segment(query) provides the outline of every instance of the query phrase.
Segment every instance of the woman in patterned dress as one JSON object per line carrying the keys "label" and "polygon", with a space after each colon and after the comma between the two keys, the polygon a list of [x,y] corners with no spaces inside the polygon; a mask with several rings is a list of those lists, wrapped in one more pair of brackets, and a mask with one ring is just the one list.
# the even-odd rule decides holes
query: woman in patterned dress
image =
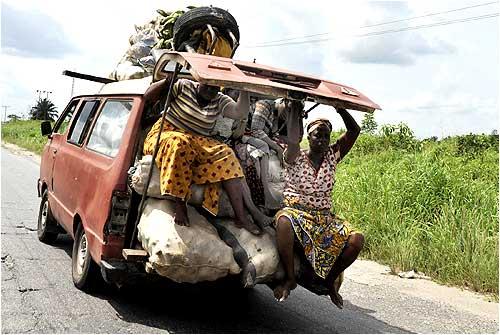
{"label": "woman in patterned dress", "polygon": [[300,150],[299,144],[302,136],[302,119],[300,113],[301,109],[296,103],[288,120],[288,146],[284,154],[287,176],[284,194],[284,208],[275,215],[275,225],[277,233],[278,250],[285,268],[286,278],[284,282],[274,289],[275,298],[282,302],[296,286],[294,271],[294,239],[299,242],[316,275],[323,279],[328,289],[331,300],[337,307],[342,308],[343,300],[333,283],[340,273],[353,263],[363,246],[364,238],[362,234],[351,231],[346,221],[331,213],[331,194],[335,181],[336,165],[351,149],[360,132],[360,128],[350,114],[344,109],[337,109],[346,126],[347,130],[334,144],[330,145],[331,123],[325,119],[311,121],[306,128],[309,145],[309,150]]}

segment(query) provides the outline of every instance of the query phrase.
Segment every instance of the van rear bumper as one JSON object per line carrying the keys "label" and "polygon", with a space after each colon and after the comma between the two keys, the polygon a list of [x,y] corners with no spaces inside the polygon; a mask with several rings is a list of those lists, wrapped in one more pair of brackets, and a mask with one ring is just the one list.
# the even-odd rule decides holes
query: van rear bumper
{"label": "van rear bumper", "polygon": [[115,284],[119,286],[126,285],[132,285],[138,281],[147,277],[151,277],[151,275],[145,272],[144,268],[144,264],[139,262],[129,262],[118,260],[105,260],[101,259],[100,265],[101,269],[101,273],[104,280],[109,284]]}

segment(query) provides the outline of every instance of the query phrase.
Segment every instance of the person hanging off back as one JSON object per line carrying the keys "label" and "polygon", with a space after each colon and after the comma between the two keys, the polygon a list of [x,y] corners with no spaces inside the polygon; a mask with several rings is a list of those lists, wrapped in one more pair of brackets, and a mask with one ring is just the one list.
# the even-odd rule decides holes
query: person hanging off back
{"label": "person hanging off back", "polygon": [[[243,174],[238,160],[230,147],[210,137],[217,118],[221,115],[237,120],[246,118],[249,108],[248,93],[242,91],[237,103],[227,96],[219,92],[220,88],[199,83],[185,79],[179,79],[173,85],[170,105],[164,109],[165,117],[159,145],[159,149],[155,162],[160,171],[160,188],[162,195],[168,195],[175,198],[175,209],[174,220],[177,225],[189,226],[186,201],[190,196],[190,184],[206,184],[203,203],[203,207],[213,215],[217,215],[219,195],[221,184],[227,193],[235,213],[235,225],[257,235],[261,233],[260,229],[246,217],[244,210],[242,183]],[[147,135],[144,143],[143,154],[152,156],[161,124],[161,117],[153,126]],[[150,86],[145,95],[146,102],[158,100],[159,95],[166,90],[169,79],[165,79]]]}
{"label": "person hanging off back", "polygon": [[288,119],[288,146],[284,153],[285,166],[287,174],[284,195],[284,208],[275,215],[275,225],[277,233],[278,250],[285,269],[286,279],[273,290],[277,300],[284,300],[296,286],[294,271],[294,242],[301,246],[302,252],[312,267],[315,275],[319,276],[328,289],[331,300],[337,307],[342,308],[343,300],[334,284],[335,279],[356,259],[364,244],[364,238],[362,234],[351,230],[347,222],[331,212],[331,194],[335,181],[336,166],[352,147],[360,132],[360,128],[350,114],[344,109],[338,108],[337,111],[345,123],[347,130],[334,144],[330,144],[332,125],[327,119],[320,119],[310,122],[306,128],[309,150],[300,150],[299,146],[302,136],[302,106],[295,103]]}

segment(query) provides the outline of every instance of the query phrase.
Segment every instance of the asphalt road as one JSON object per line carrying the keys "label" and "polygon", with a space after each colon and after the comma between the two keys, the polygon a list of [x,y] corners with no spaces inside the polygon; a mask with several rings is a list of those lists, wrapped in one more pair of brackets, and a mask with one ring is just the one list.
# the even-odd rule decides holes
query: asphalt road
{"label": "asphalt road", "polygon": [[1,147],[1,333],[270,333],[498,333],[498,304],[486,301],[483,296],[439,285],[427,280],[416,279],[408,280],[389,275],[386,267],[367,261],[357,261],[346,275],[346,280],[341,290],[345,301],[345,309],[339,310],[325,297],[320,297],[299,287],[286,302],[278,303],[265,285],[243,293],[238,293],[220,285],[177,285],[157,283],[143,283],[132,290],[118,291],[104,287],[92,294],[81,292],[73,286],[71,279],[71,257],[72,239],[61,235],[53,246],[43,244],[37,240],[36,228],[39,200],[36,189],[39,167],[34,158],[15,154]]}

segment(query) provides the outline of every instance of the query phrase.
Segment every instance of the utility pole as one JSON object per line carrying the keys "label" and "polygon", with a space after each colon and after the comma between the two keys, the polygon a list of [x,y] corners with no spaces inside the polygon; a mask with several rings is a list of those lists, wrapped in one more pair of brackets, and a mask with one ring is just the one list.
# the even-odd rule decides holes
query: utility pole
{"label": "utility pole", "polygon": [[10,106],[4,105],[0,106],[4,108],[4,117],[3,122],[7,122],[6,121],[7,108],[11,107]]}
{"label": "utility pole", "polygon": [[36,91],[38,94],[38,100],[40,100],[41,96],[41,94],[46,93],[46,99],[48,99],[48,94],[52,94],[53,93],[52,91],[40,90],[36,90]]}
{"label": "utility pole", "polygon": [[71,94],[70,99],[73,98],[75,83],[75,79],[73,76],[72,81],[71,90]]}

